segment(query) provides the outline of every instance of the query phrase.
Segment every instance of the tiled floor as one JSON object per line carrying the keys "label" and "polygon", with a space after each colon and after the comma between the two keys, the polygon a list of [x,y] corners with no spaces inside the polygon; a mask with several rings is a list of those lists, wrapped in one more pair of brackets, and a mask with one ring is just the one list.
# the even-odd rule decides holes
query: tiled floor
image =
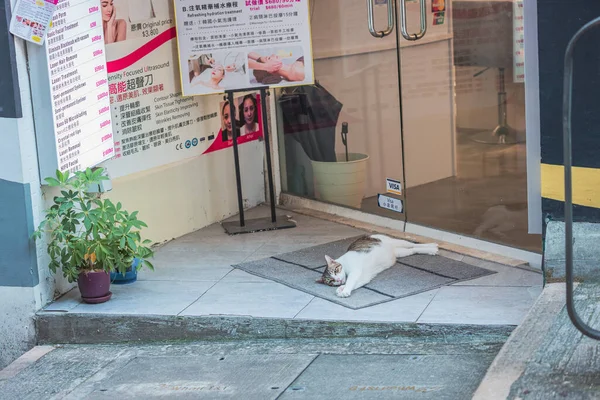
{"label": "tiled floor", "polygon": [[[140,271],[137,282],[129,285],[112,285],[113,297],[109,302],[97,305],[82,304],[76,288],[45,308],[44,312],[175,315],[189,316],[212,315],[230,315],[277,318],[360,321],[487,324],[519,324],[541,291],[542,273],[502,265],[453,253],[443,254],[471,264],[495,270],[497,274],[444,287],[360,310],[352,310],[277,283],[231,268],[232,264],[264,258],[357,235],[363,232],[351,227],[278,209],[278,215],[292,215],[299,226],[291,229],[234,236],[227,236],[220,225],[216,224],[185,236],[169,243],[158,250],[154,262],[156,268],[155,272],[144,270]],[[261,207],[247,212],[247,218],[268,215],[268,208]]]}

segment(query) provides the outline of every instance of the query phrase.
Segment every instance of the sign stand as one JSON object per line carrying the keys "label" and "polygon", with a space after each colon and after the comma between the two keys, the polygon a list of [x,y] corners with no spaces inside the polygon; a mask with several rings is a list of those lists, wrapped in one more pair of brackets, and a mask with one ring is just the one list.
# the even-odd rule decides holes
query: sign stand
{"label": "sign stand", "polygon": [[292,228],[296,227],[296,223],[290,220],[278,221],[276,213],[274,188],[272,170],[269,134],[269,125],[267,119],[267,105],[266,98],[269,94],[268,87],[262,87],[258,88],[251,88],[231,90],[226,91],[226,98],[229,102],[231,109],[233,109],[234,103],[234,93],[260,90],[261,101],[262,123],[265,145],[271,216],[265,218],[251,219],[246,221],[244,215],[239,155],[237,139],[239,134],[239,128],[236,123],[232,123],[233,145],[239,213],[239,221],[223,222],[222,225],[225,231],[231,235],[281,229]]}

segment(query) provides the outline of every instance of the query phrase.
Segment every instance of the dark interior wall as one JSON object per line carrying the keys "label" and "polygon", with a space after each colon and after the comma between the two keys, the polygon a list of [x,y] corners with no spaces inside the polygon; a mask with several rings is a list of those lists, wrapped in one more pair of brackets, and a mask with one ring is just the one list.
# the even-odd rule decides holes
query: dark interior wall
{"label": "dark interior wall", "polygon": [[[562,125],[564,56],[567,45],[572,36],[586,23],[600,15],[600,2],[579,0],[538,0],[539,79],[540,87],[541,160],[543,164],[563,165]],[[574,63],[572,131],[573,139],[573,165],[581,167],[600,168],[600,27],[581,39],[577,45],[574,56]],[[564,202],[543,198],[543,215],[556,219],[562,219],[564,215]],[[574,215],[577,220],[600,221],[600,210],[596,208],[575,206]]]}

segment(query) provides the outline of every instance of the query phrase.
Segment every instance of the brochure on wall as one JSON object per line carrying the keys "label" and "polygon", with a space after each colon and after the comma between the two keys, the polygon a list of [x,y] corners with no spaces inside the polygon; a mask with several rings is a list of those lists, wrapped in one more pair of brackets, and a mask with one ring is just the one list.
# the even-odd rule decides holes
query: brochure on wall
{"label": "brochure on wall", "polygon": [[114,147],[110,113],[110,107],[100,8],[96,0],[60,0],[53,18],[52,27],[48,30],[46,48],[50,82],[51,103],[59,169],[73,171],[93,166],[113,156]]}
{"label": "brochure on wall", "polygon": [[107,65],[111,108],[115,141],[115,157],[104,163],[114,178],[142,171],[219,150],[231,147],[232,141],[229,134],[232,123],[237,122],[238,126],[247,125],[245,135],[237,142],[241,144],[261,138],[260,111],[258,95],[250,93],[250,98],[243,96],[236,98],[233,107],[223,102],[223,96],[182,97],[178,59],[173,4],[164,0],[113,0],[101,2],[102,16],[105,25]]}
{"label": "brochure on wall", "polygon": [[44,43],[47,31],[49,27],[59,0],[18,0],[14,8],[9,29],[12,34],[25,40],[41,45]]}
{"label": "brochure on wall", "polygon": [[177,35],[182,79],[182,91],[185,96],[210,94],[261,86],[279,87],[286,86],[295,86],[314,83],[308,0],[256,0],[216,1],[178,0],[176,4]]}
{"label": "brochure on wall", "polygon": [[513,2],[513,81],[523,83],[525,79],[525,73],[524,64],[525,60],[524,55],[524,17],[523,0],[517,0]]}

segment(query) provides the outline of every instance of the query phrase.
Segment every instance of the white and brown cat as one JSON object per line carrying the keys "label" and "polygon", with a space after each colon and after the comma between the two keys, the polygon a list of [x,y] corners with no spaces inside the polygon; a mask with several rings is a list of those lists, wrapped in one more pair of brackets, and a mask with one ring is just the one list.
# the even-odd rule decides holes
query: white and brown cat
{"label": "white and brown cat", "polygon": [[359,238],[352,243],[345,254],[338,258],[334,259],[326,255],[327,266],[322,275],[316,282],[338,287],[335,294],[340,297],[349,297],[353,291],[369,283],[375,276],[393,266],[398,258],[405,257],[416,254],[437,255],[439,246],[435,243],[417,244],[403,240],[392,238],[384,235],[376,234]]}

